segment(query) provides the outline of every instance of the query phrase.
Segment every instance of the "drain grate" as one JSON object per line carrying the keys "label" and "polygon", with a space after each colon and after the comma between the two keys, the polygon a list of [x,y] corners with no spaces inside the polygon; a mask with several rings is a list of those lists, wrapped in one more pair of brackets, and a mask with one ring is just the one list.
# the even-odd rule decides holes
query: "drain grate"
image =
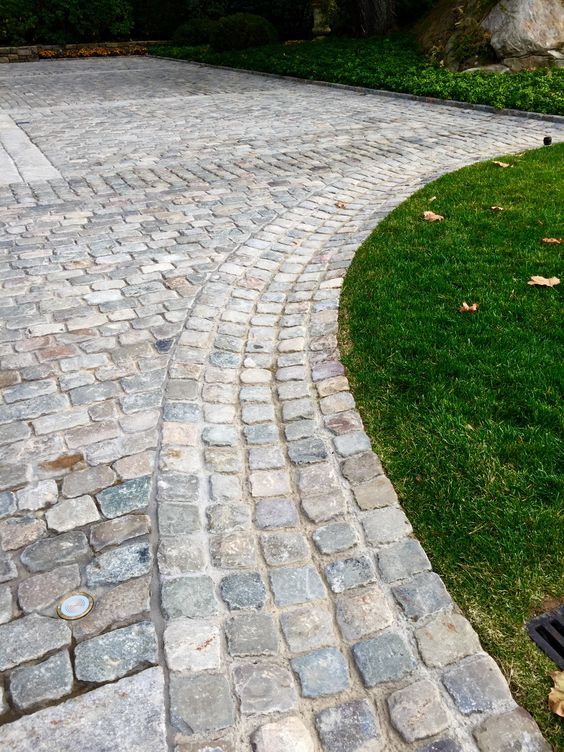
{"label": "drain grate", "polygon": [[564,605],[556,610],[544,614],[531,620],[527,624],[527,630],[530,637],[535,643],[560,669],[564,669]]}

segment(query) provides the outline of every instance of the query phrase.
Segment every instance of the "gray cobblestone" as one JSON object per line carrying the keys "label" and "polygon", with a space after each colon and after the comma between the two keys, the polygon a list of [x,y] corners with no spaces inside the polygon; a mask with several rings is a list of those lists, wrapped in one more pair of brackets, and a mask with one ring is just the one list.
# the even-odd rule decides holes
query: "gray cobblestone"
{"label": "gray cobblestone", "polygon": [[250,533],[239,531],[234,531],[217,536],[211,539],[210,544],[210,550],[212,562],[218,569],[241,569],[252,568],[257,565],[257,554],[254,536]]}
{"label": "gray cobblestone", "polygon": [[220,588],[222,597],[230,610],[251,609],[260,609],[264,605],[266,598],[266,589],[258,573],[252,572],[230,575],[222,579]]}
{"label": "gray cobblestone", "polygon": [[317,438],[307,438],[302,440],[290,442],[288,446],[289,457],[294,464],[299,465],[309,464],[321,461],[327,458],[327,451],[323,442]]}
{"label": "gray cobblestone", "polygon": [[326,604],[316,604],[312,606],[307,606],[285,611],[281,615],[281,624],[287,644],[292,652],[302,652],[336,644],[337,640],[332,620],[332,615]]}
{"label": "gray cobblestone", "polygon": [[302,561],[309,558],[309,547],[306,539],[302,534],[293,532],[275,532],[261,535],[261,547],[267,564],[274,566],[278,566]]}
{"label": "gray cobblestone", "polygon": [[86,537],[83,532],[74,531],[57,536],[59,537],[40,540],[25,548],[20,557],[23,564],[30,572],[42,572],[51,569],[53,562],[63,564],[88,560],[91,556],[91,551],[88,545]]}
{"label": "gray cobblestone", "polygon": [[46,532],[46,528],[45,523],[41,520],[30,516],[28,517],[15,517],[6,519],[0,523],[0,546],[5,551],[15,550],[32,543],[43,537]]}
{"label": "gray cobblestone", "polygon": [[84,496],[62,501],[51,508],[46,512],[45,516],[49,529],[58,532],[66,532],[74,528],[84,526],[90,523],[97,522],[100,518],[98,510],[91,496]]}
{"label": "gray cobblestone", "polygon": [[71,633],[67,625],[63,622],[34,614],[32,614],[0,626],[0,670],[3,671],[25,662],[39,658],[54,650],[70,645]]}
{"label": "gray cobblestone", "polygon": [[383,592],[376,584],[357,591],[347,592],[337,597],[337,620],[344,637],[348,640],[355,640],[366,636],[374,632],[382,630],[391,625],[393,621],[393,613],[390,608]]}
{"label": "gray cobblestone", "polygon": [[233,656],[243,656],[276,654],[278,646],[278,638],[272,616],[264,613],[245,613],[233,617],[226,623],[226,634],[229,653]]}
{"label": "gray cobblestone", "polygon": [[272,570],[270,577],[275,600],[278,606],[294,605],[322,598],[326,594],[323,584],[316,570],[310,566],[291,567]]}
{"label": "gray cobblestone", "polygon": [[278,437],[278,432],[275,425],[271,423],[262,423],[264,424],[245,426],[244,428],[244,432],[247,442],[254,445],[259,444],[268,444],[277,441]]}
{"label": "gray cobblestone", "polygon": [[286,712],[297,708],[297,694],[292,676],[289,670],[273,663],[262,661],[256,661],[252,663],[244,663],[236,666],[234,670],[235,689],[241,704],[241,712],[246,715],[266,714],[276,712]]}
{"label": "gray cobblestone", "polygon": [[376,744],[381,738],[379,725],[368,700],[358,700],[322,710],[315,717],[316,726],[325,752],[360,752],[364,750],[377,749]]}
{"label": "gray cobblestone", "polygon": [[67,695],[72,691],[73,683],[73,671],[68,653],[64,651],[55,655],[43,662],[31,667],[16,669],[10,676],[10,690],[14,704],[17,708],[25,710],[36,705],[55,700]]}
{"label": "gray cobblestone", "polygon": [[151,481],[150,475],[143,477],[127,480],[118,485],[107,488],[96,495],[97,500],[104,515],[109,518],[113,518],[134,511],[142,510],[147,507]]}
{"label": "gray cobblestone", "polygon": [[16,502],[16,498],[14,494],[10,492],[0,493],[0,519],[14,513],[17,507]]}
{"label": "gray cobblestone", "polygon": [[249,466],[251,470],[275,469],[285,467],[285,459],[280,446],[269,446],[265,447],[249,447]]}
{"label": "gray cobblestone", "polygon": [[395,727],[406,742],[413,742],[439,733],[449,727],[449,719],[435,686],[429,680],[421,680],[392,694],[388,699],[388,705],[392,722]]}
{"label": "gray cobblestone", "polygon": [[411,526],[404,513],[400,508],[392,507],[386,507],[366,513],[362,520],[362,522],[367,541],[370,545],[377,546],[386,543],[390,543],[408,535],[412,532]]}
{"label": "gray cobblestone", "polygon": [[387,582],[393,582],[399,580],[406,579],[420,572],[431,569],[431,565],[420,543],[414,539],[408,539],[378,551],[378,566],[383,578]]}
{"label": "gray cobblestone", "polygon": [[419,649],[426,664],[434,667],[446,665],[473,653],[479,652],[480,646],[478,637],[467,620],[459,614],[455,613],[440,614],[428,621],[415,632]]}
{"label": "gray cobblestone", "polygon": [[18,601],[21,608],[25,611],[39,611],[45,609],[67,593],[77,588],[80,583],[80,573],[78,564],[69,564],[69,565],[56,568],[48,572],[31,576],[21,582],[18,588]]}
{"label": "gray cobblestone", "polygon": [[354,528],[348,523],[334,523],[317,528],[313,535],[313,539],[317,547],[321,553],[328,554],[335,553],[348,550],[356,544],[358,539]]}
{"label": "gray cobblestone", "polygon": [[298,519],[296,508],[290,499],[284,498],[278,499],[265,499],[258,502],[255,508],[255,521],[258,528],[263,529],[273,529],[293,526],[297,523]]}
{"label": "gray cobblestone", "polygon": [[393,588],[393,593],[408,617],[416,620],[422,617],[436,612],[451,605],[452,601],[440,577],[434,572],[417,575],[404,585],[400,585]]}
{"label": "gray cobblestone", "polygon": [[173,724],[179,729],[189,734],[220,730],[232,725],[235,718],[235,709],[228,682],[224,676],[219,674],[205,674],[193,676],[172,675],[170,687],[171,715]]}
{"label": "gray cobblestone", "polygon": [[70,497],[75,497],[95,493],[112,484],[116,477],[114,472],[109,468],[105,466],[99,466],[69,474],[64,479],[62,489],[63,495]]}
{"label": "gray cobblestone", "polygon": [[150,548],[146,540],[141,542],[129,544],[98,555],[86,568],[86,580],[89,585],[114,584],[148,573],[151,569],[152,557]]}
{"label": "gray cobblestone", "polygon": [[165,613],[170,619],[181,617],[197,618],[210,616],[216,612],[217,608],[212,579],[207,576],[203,575],[196,577],[181,577],[163,582],[161,593],[162,606]]}
{"label": "gray cobblestone", "polygon": [[338,492],[328,494],[321,494],[304,497],[301,502],[302,508],[306,515],[311,521],[316,523],[326,521],[342,514],[345,510],[345,502],[344,497]]}
{"label": "gray cobblestone", "polygon": [[[338,356],[336,333],[341,282],[356,249],[379,218],[432,177],[466,163],[539,144],[546,125],[535,121],[333,89],[156,59],[124,58],[10,66],[8,79],[0,69],[2,116],[0,163],[13,134],[35,155],[15,170],[0,171],[0,287],[4,293],[0,334],[0,492],[2,547],[0,577],[16,600],[2,629],[25,622],[18,609],[54,615],[58,598],[82,586],[94,593],[95,609],[71,626],[76,642],[99,640],[148,619],[151,579],[154,604],[162,597],[174,728],[168,738],[179,752],[237,752],[253,743],[259,752],[314,752],[313,714],[332,711],[332,736],[317,724],[325,752],[381,752],[389,746],[406,747],[407,720],[392,722],[380,706],[381,735],[371,733],[372,693],[355,682],[336,709],[298,696],[287,654],[344,653],[349,642],[365,683],[407,682],[411,668],[432,667],[427,680],[445,696],[441,675],[476,661],[477,639],[453,614],[452,602],[435,578],[400,509],[395,492],[370,447]],[[40,700],[61,703],[16,721],[17,707],[0,731],[0,745],[13,747],[15,734],[61,752],[92,742],[95,746],[164,749],[162,673],[142,666],[137,675],[69,699]],[[346,591],[327,592],[320,576],[334,554],[360,559],[361,525],[379,563],[341,572]],[[516,715],[502,713],[498,725],[475,731],[479,752],[499,752],[529,731]],[[450,699],[449,736],[475,752],[467,720]],[[232,687],[232,664],[249,667],[242,715]],[[78,515],[83,496],[94,497],[105,521]],[[46,662],[69,641],[40,655],[21,653],[16,660]],[[58,178],[48,181],[37,172],[48,161]],[[286,717],[263,715],[278,709],[281,685]],[[415,747],[447,741],[441,731]],[[50,620],[35,631],[45,633],[62,622]],[[228,665],[220,660],[225,628]],[[13,752],[27,752],[27,742],[17,742]],[[380,587],[380,578],[392,584],[392,594]],[[422,658],[410,655],[416,640]],[[156,486],[158,509],[150,496]]]}
{"label": "gray cobblestone", "polygon": [[440,739],[442,740],[435,741],[430,744],[418,748],[416,752],[463,752],[462,747],[455,741],[451,739]]}
{"label": "gray cobblestone", "polygon": [[331,588],[334,593],[340,593],[346,590],[360,586],[368,583],[375,579],[375,570],[371,559],[366,556],[355,557],[333,562],[326,567],[325,572],[328,581]]}
{"label": "gray cobblestone", "polygon": [[19,510],[38,510],[53,504],[56,502],[58,494],[57,484],[52,480],[47,480],[27,487],[17,492],[17,502]]}
{"label": "gray cobblestone", "polygon": [[11,589],[8,585],[0,586],[0,625],[11,620],[13,616],[14,607]]}
{"label": "gray cobblestone", "polygon": [[526,752],[551,752],[551,747],[542,737],[535,723],[529,714],[520,707],[513,711],[486,719],[474,732],[478,747],[481,752],[508,752],[512,750],[526,750]]}
{"label": "gray cobblestone", "polygon": [[4,555],[0,554],[0,582],[6,582],[13,579],[17,576],[17,569],[13,557],[9,555]]}
{"label": "gray cobblestone", "polygon": [[394,632],[386,632],[379,636],[353,645],[353,656],[365,686],[372,687],[384,682],[401,679],[415,668],[416,663],[409,649],[402,638]]}
{"label": "gray cobblestone", "polygon": [[336,648],[323,648],[309,654],[292,659],[291,663],[294,671],[298,674],[303,696],[314,698],[338,693],[347,689],[350,684],[346,659]]}
{"label": "gray cobblestone", "polygon": [[481,656],[454,666],[443,673],[443,682],[460,711],[465,715],[495,710],[504,703],[513,701],[506,682],[495,661],[488,656]]}
{"label": "gray cobblestone", "polygon": [[305,725],[298,717],[288,717],[281,720],[265,724],[259,728],[253,737],[253,745],[257,752],[285,752],[289,750],[296,752],[314,752],[314,742],[310,733]]}
{"label": "gray cobblestone", "polygon": [[150,622],[142,622],[128,627],[116,630],[80,643],[75,652],[75,670],[77,678],[83,681],[98,683],[110,681],[120,678],[131,671],[156,662],[156,637],[153,626]]}
{"label": "gray cobblestone", "polygon": [[187,671],[220,670],[220,651],[221,647],[219,629],[215,622],[181,618],[170,622],[166,628],[164,635],[164,647],[168,665],[172,671]]}
{"label": "gray cobblestone", "polygon": [[342,464],[342,472],[344,477],[353,485],[366,482],[383,473],[383,469],[377,456],[371,453],[363,453],[365,454],[356,455],[345,460]]}
{"label": "gray cobblestone", "polygon": [[134,515],[127,515],[103,522],[93,527],[90,533],[90,544],[96,552],[106,547],[120,544],[127,540],[147,534],[150,529],[150,521],[148,516],[132,514]]}

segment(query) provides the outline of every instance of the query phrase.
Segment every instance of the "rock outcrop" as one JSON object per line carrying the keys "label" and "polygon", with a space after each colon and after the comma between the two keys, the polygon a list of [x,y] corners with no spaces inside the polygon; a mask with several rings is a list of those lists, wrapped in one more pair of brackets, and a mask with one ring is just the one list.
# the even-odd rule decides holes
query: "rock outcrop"
{"label": "rock outcrop", "polygon": [[415,28],[420,42],[427,52],[442,60],[453,70],[476,68],[492,70],[490,63],[501,62],[508,69],[513,71],[544,66],[564,67],[564,0],[500,0],[496,3],[489,0],[438,0],[429,13]]}
{"label": "rock outcrop", "polygon": [[564,45],[564,0],[501,0],[482,22],[482,26],[491,36],[490,43],[500,59],[538,55],[543,55],[549,50],[557,50]]}

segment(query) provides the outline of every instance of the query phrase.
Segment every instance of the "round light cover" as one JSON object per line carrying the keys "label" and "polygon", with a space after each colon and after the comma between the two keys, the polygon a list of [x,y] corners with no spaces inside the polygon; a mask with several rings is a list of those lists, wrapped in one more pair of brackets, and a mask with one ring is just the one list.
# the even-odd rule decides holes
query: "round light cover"
{"label": "round light cover", "polygon": [[57,612],[60,618],[67,620],[74,620],[82,618],[88,614],[92,610],[94,603],[93,597],[86,593],[78,592],[67,596],[57,605]]}

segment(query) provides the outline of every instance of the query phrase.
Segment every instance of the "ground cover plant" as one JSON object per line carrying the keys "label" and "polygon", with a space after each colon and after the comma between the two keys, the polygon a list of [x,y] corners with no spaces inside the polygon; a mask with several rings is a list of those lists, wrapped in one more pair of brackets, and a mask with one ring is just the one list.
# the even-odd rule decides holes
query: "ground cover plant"
{"label": "ground cover plant", "polygon": [[[340,343],[343,359],[367,430],[419,538],[449,590],[481,636],[483,646],[499,661],[518,701],[533,714],[555,749],[564,749],[563,722],[546,709],[554,666],[531,642],[522,626],[530,617],[563,602],[564,505],[562,491],[562,283],[551,287],[528,284],[532,277],[562,278],[564,214],[564,144],[477,165],[444,177],[421,190],[387,217],[358,251],[344,282],[340,323]],[[424,221],[424,211],[445,219]]]}
{"label": "ground cover plant", "polygon": [[389,37],[374,37],[366,39],[332,39],[299,43],[272,45],[234,52],[217,53],[206,47],[195,48],[168,46],[152,47],[152,54],[311,79],[321,80],[465,102],[491,105],[498,108],[509,108],[555,114],[564,114],[564,69],[543,69],[512,74],[492,73],[454,73],[427,58],[419,52],[413,39],[405,35],[396,35]]}

